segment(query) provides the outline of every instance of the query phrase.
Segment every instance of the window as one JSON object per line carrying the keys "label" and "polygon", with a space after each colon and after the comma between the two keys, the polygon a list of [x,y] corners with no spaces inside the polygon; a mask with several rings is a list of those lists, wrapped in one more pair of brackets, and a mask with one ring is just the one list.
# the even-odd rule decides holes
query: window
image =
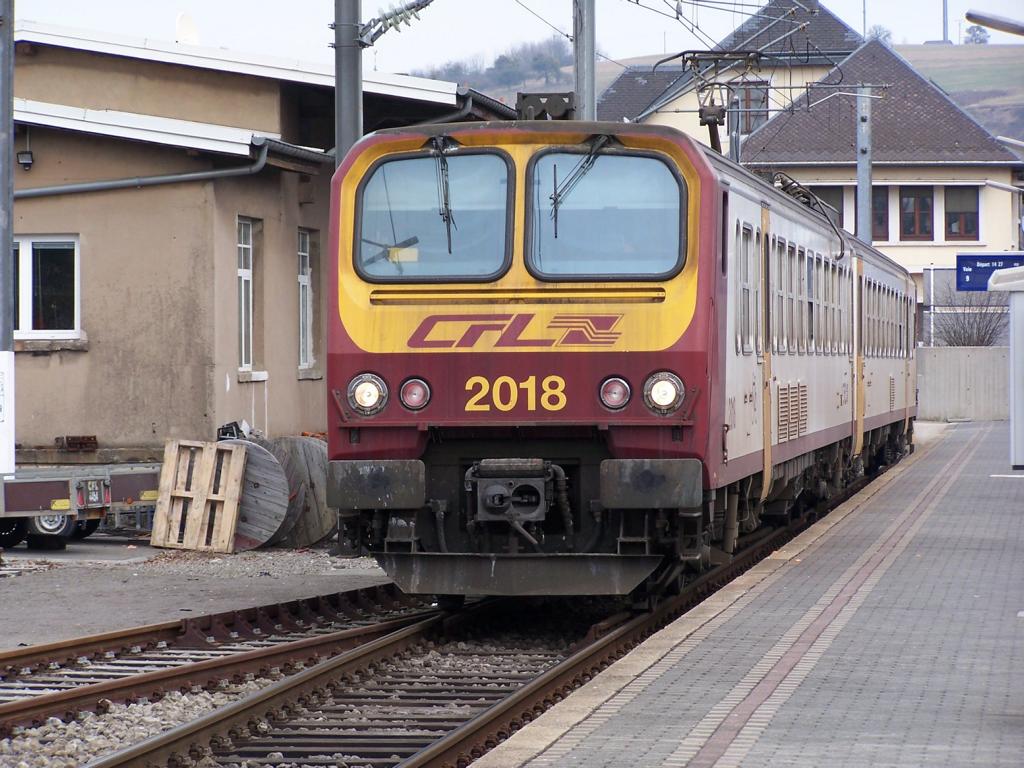
{"label": "window", "polygon": [[900,186],[900,240],[933,240],[933,187],[916,187]]}
{"label": "window", "polygon": [[318,232],[299,228],[297,245],[298,269],[298,307],[299,311],[298,364],[300,368],[312,368],[316,362],[316,344],[317,332],[315,320],[316,314],[316,298],[319,272],[317,263],[318,249]]}
{"label": "window", "polygon": [[[528,227],[528,265],[534,274],[547,278],[662,279],[680,269],[685,246],[685,209],[682,182],[664,161],[654,157],[624,154],[599,154],[593,157],[583,153],[547,152],[536,158],[531,170],[531,209]],[[477,259],[478,244],[467,255]]]}
{"label": "window", "polygon": [[807,306],[808,310],[807,319],[807,353],[812,355],[815,351],[816,336],[815,319],[815,278],[814,269],[815,259],[813,253],[809,253],[806,264],[807,272],[806,282],[807,294]]}
{"label": "window", "polygon": [[801,355],[806,351],[807,340],[806,331],[806,323],[807,311],[805,307],[807,299],[806,263],[806,252],[801,247],[798,251],[798,261],[796,269],[796,274],[798,298],[796,321],[796,333],[798,341],[798,350]]}
{"label": "window", "polygon": [[844,189],[840,186],[811,186],[810,191],[814,193],[825,205],[829,217],[837,227],[843,228],[844,219],[843,215],[844,207]]}
{"label": "window", "polygon": [[80,282],[79,242],[76,236],[16,236],[13,241],[14,285],[14,331],[18,339],[76,339],[81,337]]}
{"label": "window", "polygon": [[783,240],[773,237],[772,241],[775,245],[776,254],[774,274],[770,275],[772,279],[775,298],[775,303],[771,318],[772,352],[786,352],[785,295],[785,244]]}
{"label": "window", "polygon": [[[496,153],[456,152],[421,154],[384,161],[375,168],[360,191],[355,266],[362,277],[377,282],[424,282],[444,279],[481,280],[493,278],[504,270],[507,256],[508,212],[510,198],[509,167],[504,158]],[[583,194],[579,188],[568,200]],[[580,183],[581,189],[589,180],[589,176]],[[572,241],[568,231],[563,241]]]}
{"label": "window", "polygon": [[872,210],[871,227],[871,236],[873,241],[889,241],[889,233],[888,186],[874,186],[872,190],[871,206]]}
{"label": "window", "polygon": [[978,187],[945,187],[945,238],[951,240],[975,240],[979,239],[978,220],[979,200]]}
{"label": "window", "polygon": [[237,261],[239,329],[238,339],[239,345],[239,370],[249,371],[253,370],[254,294],[253,288],[254,266],[254,228],[255,220],[239,217],[237,221]]}
{"label": "window", "polygon": [[791,244],[787,248],[786,269],[786,281],[787,303],[786,321],[787,337],[787,349],[790,354],[794,354],[797,350],[795,308],[796,303],[795,292],[796,277],[794,273],[796,266],[796,258],[795,247]]}
{"label": "window", "polygon": [[741,266],[740,293],[739,307],[740,315],[739,332],[740,338],[739,349],[746,354],[753,352],[753,318],[756,311],[755,306],[754,278],[756,265],[756,255],[754,251],[753,232],[751,228],[743,226],[741,239],[742,251],[740,258]]}
{"label": "window", "polygon": [[740,91],[740,107],[741,111],[740,126],[740,133],[744,135],[749,134],[768,121],[768,100],[769,92],[767,82],[752,82],[744,85]]}

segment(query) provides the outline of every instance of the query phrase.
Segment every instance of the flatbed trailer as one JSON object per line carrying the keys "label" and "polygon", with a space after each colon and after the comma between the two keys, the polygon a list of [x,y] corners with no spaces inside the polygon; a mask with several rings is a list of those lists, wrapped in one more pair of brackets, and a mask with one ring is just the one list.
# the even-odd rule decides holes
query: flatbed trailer
{"label": "flatbed trailer", "polygon": [[118,464],[20,465],[13,476],[4,478],[0,509],[0,548],[13,546],[30,536],[30,544],[48,545],[74,536],[83,537],[93,532],[108,514],[139,513],[155,505],[159,487],[160,463],[126,463]]}

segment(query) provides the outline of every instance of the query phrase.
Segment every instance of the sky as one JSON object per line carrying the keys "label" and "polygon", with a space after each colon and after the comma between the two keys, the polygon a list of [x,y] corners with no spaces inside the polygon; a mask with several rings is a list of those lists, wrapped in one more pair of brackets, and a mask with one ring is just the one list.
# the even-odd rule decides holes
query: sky
{"label": "sky", "polygon": [[[297,0],[284,6],[279,0],[147,0],[14,0],[18,19],[169,41],[175,40],[179,13],[190,17],[201,45],[308,61],[331,62],[333,33],[327,26],[333,16],[334,0]],[[479,57],[487,65],[507,47],[556,34],[552,27],[572,32],[572,0],[435,0],[412,26],[390,31],[364,54],[364,68],[392,72],[421,71],[448,61]],[[613,59],[709,47],[709,41],[722,39],[755,9],[756,0],[687,0],[683,4],[686,25],[677,20],[667,0],[596,0],[598,51]],[[860,33],[864,8],[868,28],[878,24],[891,30],[894,44],[919,43],[942,38],[942,0],[831,0],[824,5]],[[957,40],[968,25],[964,17],[968,8],[1024,20],[1024,4],[1019,0],[948,0],[950,39]],[[364,0],[362,7],[364,21],[399,0]],[[991,42],[1024,44],[1024,38],[990,30]]]}

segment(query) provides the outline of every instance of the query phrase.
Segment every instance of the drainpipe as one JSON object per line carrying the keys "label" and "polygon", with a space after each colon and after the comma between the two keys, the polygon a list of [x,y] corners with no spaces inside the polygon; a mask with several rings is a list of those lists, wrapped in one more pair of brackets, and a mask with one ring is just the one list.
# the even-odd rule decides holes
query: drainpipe
{"label": "drainpipe", "polygon": [[85,182],[15,190],[14,199],[23,199],[92,192],[144,187],[186,182],[204,181],[214,179],[252,175],[260,172],[265,167],[270,143],[263,137],[253,137],[252,144],[259,147],[259,154],[256,160],[249,165],[223,169],[152,176],[138,177],[91,182]]}
{"label": "drainpipe", "polygon": [[469,115],[473,106],[473,96],[467,95],[461,108],[453,112],[424,121],[418,125],[442,124],[446,123],[459,122]]}

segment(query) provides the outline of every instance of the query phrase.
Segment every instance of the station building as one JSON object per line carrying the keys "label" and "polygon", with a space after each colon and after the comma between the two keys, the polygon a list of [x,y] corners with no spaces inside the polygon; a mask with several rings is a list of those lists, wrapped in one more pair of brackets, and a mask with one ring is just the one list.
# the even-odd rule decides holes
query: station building
{"label": "station building", "polygon": [[[956,253],[1019,250],[1022,244],[1021,222],[1024,163],[935,84],[919,73],[907,60],[884,43],[865,40],[817,0],[796,4],[783,0],[771,0],[717,45],[716,50],[758,50],[763,54],[758,65],[724,61],[716,73],[708,62],[701,78],[677,65],[623,72],[602,95],[598,108],[599,118],[671,125],[708,144],[709,130],[699,124],[698,108],[713,97],[718,105],[735,96],[740,106],[741,163],[768,178],[779,170],[808,186],[837,211],[838,224],[850,232],[855,232],[856,148],[856,101],[852,94],[859,83],[878,85],[872,105],[872,239],[875,246],[906,267],[917,280],[919,302],[925,297],[923,274],[926,269],[955,267]],[[722,151],[728,153],[728,125],[722,129]],[[728,88],[711,87],[711,82],[728,83]]]}
{"label": "station building", "polygon": [[[219,425],[241,420],[270,436],[323,431],[328,397],[322,369],[328,259],[321,255],[329,227],[329,186],[334,167],[334,67],[22,22],[15,29],[15,230],[16,296],[16,426],[19,464],[159,460],[166,438],[214,439]],[[424,78],[369,72],[364,75],[365,130],[430,121],[507,118],[513,111],[481,94]]]}

